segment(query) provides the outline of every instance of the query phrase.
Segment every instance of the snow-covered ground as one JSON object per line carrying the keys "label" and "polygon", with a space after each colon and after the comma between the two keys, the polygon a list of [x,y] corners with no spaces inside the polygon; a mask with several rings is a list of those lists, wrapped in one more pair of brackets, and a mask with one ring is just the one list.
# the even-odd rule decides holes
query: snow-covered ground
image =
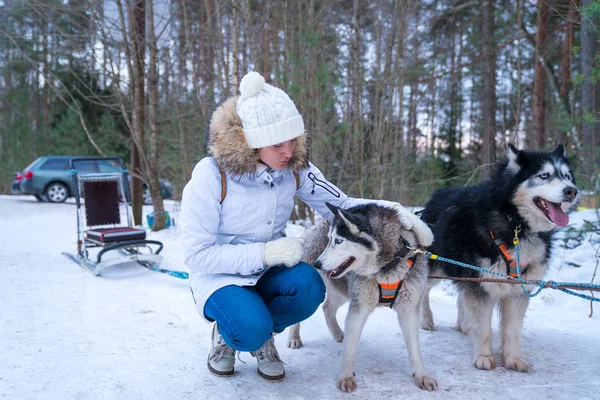
{"label": "snow-covered ground", "polygon": [[[257,376],[255,360],[248,354],[242,354],[233,377],[221,378],[211,375],[205,366],[211,329],[197,314],[186,282],[134,265],[114,267],[96,278],[60,254],[64,251],[75,252],[76,232],[75,207],[72,201],[62,204],[38,203],[33,197],[0,195],[0,399],[345,399],[368,398],[461,399],[600,399],[600,304],[596,303],[592,319],[589,301],[549,289],[533,299],[526,317],[523,338],[524,355],[534,368],[533,372],[524,374],[506,370],[499,365],[494,371],[479,371],[472,366],[470,339],[452,329],[456,318],[455,301],[450,285],[439,285],[432,293],[432,305],[438,331],[419,333],[425,366],[438,383],[439,391],[428,393],[417,388],[411,379],[406,351],[394,313],[388,309],[377,309],[367,323],[360,342],[355,366],[358,387],[353,394],[343,394],[335,387],[342,347],[330,337],[320,310],[302,325],[303,349],[291,350],[286,347],[287,333],[275,337],[279,352],[286,365],[287,378],[281,383],[270,383]],[[596,251],[588,240],[574,250],[564,250],[557,239],[548,278],[563,281],[590,282],[596,263]],[[178,229],[174,227],[148,236],[165,242],[163,268],[185,270]],[[571,225],[580,226],[584,219],[597,221],[596,211],[582,211],[571,215]],[[178,223],[177,203],[166,201],[166,207]],[[499,347],[497,319],[494,326],[494,349]],[[344,306],[337,316],[343,321],[346,311]]]}

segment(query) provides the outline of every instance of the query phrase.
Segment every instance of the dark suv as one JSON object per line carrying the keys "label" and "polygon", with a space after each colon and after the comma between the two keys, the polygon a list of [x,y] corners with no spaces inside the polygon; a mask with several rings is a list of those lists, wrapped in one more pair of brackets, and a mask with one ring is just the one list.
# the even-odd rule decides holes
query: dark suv
{"label": "dark suv", "polygon": [[[34,195],[40,201],[48,201],[58,203],[64,202],[67,198],[72,196],[73,190],[73,184],[69,168],[69,162],[72,156],[44,156],[37,159],[25,168],[24,172],[16,172],[11,187],[11,193],[16,194]],[[122,169],[106,160],[100,159],[77,162],[77,169],[79,173],[105,173],[118,172]],[[163,199],[173,198],[173,185],[167,179],[159,179]],[[149,187],[145,181],[143,187],[143,204],[152,204]]]}

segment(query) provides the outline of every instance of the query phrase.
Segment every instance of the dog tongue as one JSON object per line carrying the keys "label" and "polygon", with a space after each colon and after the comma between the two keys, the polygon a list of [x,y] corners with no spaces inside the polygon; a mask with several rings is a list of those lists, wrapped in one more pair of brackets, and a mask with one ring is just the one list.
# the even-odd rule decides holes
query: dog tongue
{"label": "dog tongue", "polygon": [[567,226],[569,222],[569,218],[567,214],[561,209],[560,204],[555,203],[547,201],[546,203],[548,210],[549,218],[558,226],[563,227]]}

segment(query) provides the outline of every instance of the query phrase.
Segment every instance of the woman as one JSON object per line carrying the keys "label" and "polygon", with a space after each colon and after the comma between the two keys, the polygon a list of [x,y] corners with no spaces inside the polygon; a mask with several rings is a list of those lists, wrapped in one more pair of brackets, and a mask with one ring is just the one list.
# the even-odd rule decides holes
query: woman
{"label": "woman", "polygon": [[[324,202],[346,208],[370,201],[351,198],[326,180],[318,169],[308,161],[303,120],[292,101],[285,92],[266,83],[260,74],[251,71],[240,82],[240,96],[228,99],[213,113],[209,134],[209,150],[213,156],[202,159],[195,167],[190,181],[183,191],[181,220],[186,264],[190,270],[190,285],[197,310],[206,321],[213,322],[212,343],[207,362],[210,371],[223,377],[234,374],[235,351],[248,351],[257,358],[257,373],[266,379],[279,380],[286,375],[274,343],[273,335],[313,314],[325,296],[325,287],[321,278],[314,268],[300,261],[303,247],[300,239],[285,237],[286,224],[293,209],[295,195],[328,219],[333,217]],[[398,204],[382,201],[387,206],[398,206],[400,211],[413,215]]]}

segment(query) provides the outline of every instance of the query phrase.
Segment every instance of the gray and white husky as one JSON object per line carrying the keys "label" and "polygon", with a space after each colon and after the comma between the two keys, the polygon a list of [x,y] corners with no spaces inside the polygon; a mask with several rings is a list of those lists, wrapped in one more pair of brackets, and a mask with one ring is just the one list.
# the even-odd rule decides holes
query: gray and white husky
{"label": "gray and white husky", "polygon": [[[305,261],[314,265],[320,272],[327,286],[327,295],[323,308],[327,324],[335,340],[343,343],[342,365],[338,381],[338,388],[345,392],[352,392],[356,387],[354,367],[357,345],[363,328],[368,317],[379,304],[384,303],[396,312],[407,348],[413,378],[419,388],[430,391],[437,388],[437,382],[430,377],[423,364],[419,340],[419,306],[427,285],[427,263],[423,256],[412,257],[411,248],[423,247],[431,243],[418,243],[415,231],[409,229],[412,223],[403,219],[394,209],[374,204],[361,205],[346,210],[327,204],[335,216],[332,222],[325,220],[305,232]],[[345,323],[345,334],[336,321],[336,310],[350,299],[350,303]],[[290,328],[289,347],[296,348],[301,346],[298,324]],[[398,290],[384,284],[398,282]],[[429,229],[423,224],[429,236]]]}
{"label": "gray and white husky", "polygon": [[[562,145],[552,152],[532,152],[520,150],[509,144],[507,160],[499,166],[490,179],[478,185],[467,187],[442,189],[435,192],[422,213],[422,217],[432,228],[435,239],[429,250],[441,256],[512,276],[516,276],[516,252],[513,240],[516,234],[519,240],[520,272],[525,280],[540,280],[547,271],[552,235],[556,228],[566,226],[569,221],[568,212],[576,207],[578,195],[573,174]],[[473,363],[476,368],[486,370],[494,369],[495,361],[492,352],[492,331],[491,322],[494,309],[498,306],[501,319],[502,361],[505,368],[525,372],[531,369],[529,363],[522,358],[521,339],[524,318],[529,302],[520,285],[471,281],[458,281],[458,317],[456,329],[472,336],[473,346]],[[430,261],[430,275],[466,278],[496,277],[477,271],[438,261]],[[432,281],[423,300],[422,325],[423,329],[434,330],[434,324],[429,302],[429,289],[438,282]]]}

